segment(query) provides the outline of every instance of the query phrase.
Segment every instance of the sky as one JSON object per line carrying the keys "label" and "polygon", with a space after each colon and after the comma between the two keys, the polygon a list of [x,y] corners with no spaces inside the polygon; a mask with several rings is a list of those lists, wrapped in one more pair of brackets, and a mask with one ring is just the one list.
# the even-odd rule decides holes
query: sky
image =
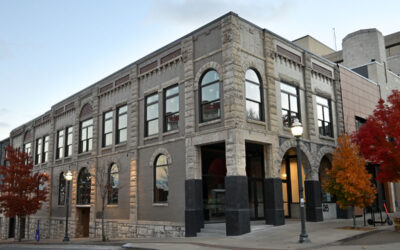
{"label": "sky", "polygon": [[269,30],[289,40],[294,40],[305,35],[310,35],[334,49],[335,45],[333,31],[335,27],[337,48],[341,50],[341,41],[346,35],[359,29],[376,28],[385,35],[400,31],[399,13],[400,1],[352,0],[320,1],[304,0],[229,0],[77,0],[0,0],[0,140],[7,138],[11,130],[50,110],[53,105],[127,65],[215,19],[231,11],[261,27]]}

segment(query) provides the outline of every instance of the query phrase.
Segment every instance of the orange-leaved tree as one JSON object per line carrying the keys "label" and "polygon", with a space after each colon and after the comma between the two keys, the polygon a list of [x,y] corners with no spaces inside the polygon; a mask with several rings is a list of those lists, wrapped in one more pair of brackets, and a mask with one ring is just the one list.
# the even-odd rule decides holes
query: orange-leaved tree
{"label": "orange-leaved tree", "polygon": [[334,152],[333,156],[332,169],[326,169],[327,177],[324,182],[323,185],[324,190],[336,196],[338,205],[343,209],[345,209],[352,206],[353,210],[353,226],[356,227],[354,208],[356,206],[363,208],[372,204],[375,199],[376,190],[370,180],[373,177],[366,171],[366,161],[359,153],[359,149],[358,145],[352,142],[350,136],[344,134],[338,137],[337,141],[338,145]]}
{"label": "orange-leaved tree", "polygon": [[[6,166],[0,165],[0,211],[4,213],[8,217],[14,217],[23,218],[36,212],[41,208],[42,202],[46,200],[46,196],[48,192],[45,185],[48,180],[47,174],[43,173],[33,172],[33,164],[31,158],[28,154],[15,149],[10,146],[6,147]],[[22,222],[19,218],[19,229],[18,240],[21,241],[21,228]]]}

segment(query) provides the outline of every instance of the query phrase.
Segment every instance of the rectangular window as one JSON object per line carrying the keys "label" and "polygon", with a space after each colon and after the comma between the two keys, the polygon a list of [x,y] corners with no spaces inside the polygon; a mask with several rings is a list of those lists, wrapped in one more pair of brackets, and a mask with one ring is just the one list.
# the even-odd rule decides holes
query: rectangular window
{"label": "rectangular window", "polygon": [[355,119],[356,131],[359,131],[361,126],[363,126],[366,122],[366,120],[364,118],[358,117],[356,115]]}
{"label": "rectangular window", "polygon": [[109,111],[103,114],[103,135],[102,146],[104,147],[112,145],[112,141],[113,125],[113,111]]}
{"label": "rectangular window", "polygon": [[45,136],[43,140],[44,142],[43,147],[43,151],[42,162],[47,162],[48,160],[49,144],[49,136]]}
{"label": "rectangular window", "polygon": [[61,130],[57,132],[57,140],[56,155],[56,159],[59,159],[63,157],[64,153],[64,130]]}
{"label": "rectangular window", "polygon": [[65,157],[71,156],[72,154],[73,137],[73,127],[69,127],[66,129],[66,133],[65,148]]}
{"label": "rectangular window", "polygon": [[292,123],[294,122],[295,118],[299,119],[299,121],[301,121],[300,117],[300,113],[298,101],[298,90],[297,88],[284,83],[281,83],[281,99],[282,113],[282,117],[283,125],[286,127],[291,127]]}
{"label": "rectangular window", "polygon": [[156,93],[147,97],[146,98],[146,115],[145,132],[145,136],[150,136],[158,133],[159,128],[158,127],[158,119],[159,115],[158,106],[158,93]]}
{"label": "rectangular window", "polygon": [[36,140],[35,159],[35,164],[37,164],[41,163],[42,155],[42,138],[40,138]]}
{"label": "rectangular window", "polygon": [[319,134],[325,136],[333,137],[333,130],[331,118],[331,105],[329,100],[325,98],[317,96],[316,95],[317,108],[317,112],[318,124]]}
{"label": "rectangular window", "polygon": [[80,134],[79,151],[80,153],[85,152],[91,151],[92,150],[93,132],[93,119],[89,119],[80,123]]}
{"label": "rectangular window", "polygon": [[31,147],[32,144],[30,143],[25,143],[27,144],[24,144],[24,152],[28,154],[28,156],[31,156],[32,145]]}
{"label": "rectangular window", "polygon": [[119,107],[117,110],[117,125],[116,144],[118,144],[127,141],[127,105],[126,105]]}
{"label": "rectangular window", "polygon": [[174,86],[169,88],[165,90],[164,95],[164,131],[169,131],[178,129],[179,115],[179,87],[180,86],[176,85]]}

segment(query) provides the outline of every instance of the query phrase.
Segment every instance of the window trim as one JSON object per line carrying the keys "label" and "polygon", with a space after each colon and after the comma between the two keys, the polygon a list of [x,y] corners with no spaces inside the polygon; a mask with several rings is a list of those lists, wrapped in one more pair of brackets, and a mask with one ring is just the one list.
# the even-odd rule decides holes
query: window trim
{"label": "window trim", "polygon": [[[91,202],[91,179],[92,177],[88,168],[84,167],[78,172],[77,182],[76,189],[77,187],[76,193],[76,204],[79,205],[89,205]],[[89,187],[87,191],[86,188],[84,191],[86,192],[82,193],[82,191],[80,188],[80,179],[84,177],[81,177],[81,175],[85,173],[84,172],[84,171],[88,174],[89,178],[88,183],[90,184],[83,187]],[[86,185],[87,183],[87,182],[85,183]],[[85,200],[86,198],[87,200],[87,201]]]}
{"label": "window trim", "polygon": [[[65,141],[65,130],[63,129],[59,130],[58,130],[56,134],[57,135],[56,144],[56,157],[55,155],[56,160],[60,159],[64,157]],[[60,132],[63,132],[63,135],[61,136],[63,139],[64,140],[61,147],[59,146],[60,144]],[[60,149],[62,149],[62,153],[60,156]]]}
{"label": "window trim", "polygon": [[[113,130],[114,132],[113,126],[113,122],[114,114],[113,110],[110,110],[103,113],[103,120],[102,127],[103,125],[102,132],[102,147],[108,147],[113,145]],[[105,126],[106,122],[110,121],[111,119],[111,131],[107,133],[105,131]],[[106,145],[106,138],[110,133],[111,135],[111,140],[109,145]],[[107,113],[108,114],[111,114],[111,116],[110,118],[106,118]]]}
{"label": "window trim", "polygon": [[[64,152],[64,157],[68,157],[72,155],[73,151],[73,136],[74,128],[73,126],[70,126],[66,127],[64,135],[65,136],[64,143],[65,141]],[[71,141],[69,145],[68,141],[69,143],[68,139],[69,134],[71,134]],[[71,153],[69,150],[69,146],[71,146]],[[71,132],[69,132],[69,129],[71,129]]]}
{"label": "window trim", "polygon": [[[159,93],[157,92],[153,92],[155,93],[150,94],[145,97],[145,109],[144,114],[145,112],[145,137],[153,136],[159,134],[159,97]],[[158,115],[157,117],[150,120],[148,120],[147,115],[147,110],[148,106],[155,105],[153,104],[157,104],[157,109]],[[151,134],[149,134],[148,127],[148,123],[156,120],[158,120],[158,124],[157,133]],[[153,96],[157,96],[157,100],[150,103],[147,103],[147,100]]]}
{"label": "window trim", "polygon": [[[109,168],[108,171],[108,177],[107,182],[109,187],[107,191],[107,205],[115,205],[119,204],[119,168],[117,164],[116,163],[112,163]],[[114,189],[111,185],[110,180],[111,182],[111,175],[113,174],[118,175],[118,186]],[[114,165],[115,167],[116,165],[117,171],[115,172],[111,172]],[[114,202],[113,195],[115,195],[116,193],[116,202]]]}
{"label": "window trim", "polygon": [[[173,85],[168,87],[164,89],[163,98],[163,122],[163,132],[168,132],[176,130],[179,130],[180,109],[180,95],[179,90],[180,92],[179,85],[180,84],[175,84]],[[167,115],[166,111],[167,105],[167,100],[175,98],[176,96],[178,100],[178,111]],[[167,122],[167,118],[177,114],[178,114],[178,123],[177,128],[168,130]],[[168,90],[173,89],[173,88],[177,88],[178,90],[178,92],[169,96],[166,95]]]}
{"label": "window trim", "polygon": [[[164,201],[157,200],[157,194],[156,196],[157,188],[157,168],[166,166],[168,169],[168,173],[167,177],[169,182],[169,169],[170,168],[169,157],[165,154],[161,153],[159,154],[158,154],[154,161],[153,166],[153,204],[168,204],[169,187],[169,183],[168,184],[168,192],[166,200]],[[157,165],[158,158],[162,156],[166,157],[167,163],[163,165]]]}
{"label": "window trim", "polygon": [[[59,177],[58,194],[58,206],[63,206],[65,205],[66,195],[66,180],[64,176],[64,172],[61,172]],[[63,178],[64,182],[64,198],[63,200],[59,199],[61,198],[61,182]]]}
{"label": "window trim", "polygon": [[[280,82],[280,95],[282,92],[288,95],[288,102],[289,110],[284,109],[282,106],[282,98],[281,101],[281,118],[282,116],[282,110],[286,110],[288,112],[289,122],[288,126],[285,126],[283,123],[283,119],[282,122],[283,127],[290,128],[294,121],[291,121],[291,118],[290,113],[292,113],[291,108],[290,101],[290,96],[295,96],[296,98],[296,103],[298,111],[299,112],[293,112],[293,113],[297,113],[297,117],[300,123],[301,121],[301,115],[300,98],[300,94],[299,87],[295,86],[285,82]],[[289,92],[282,89],[282,84],[283,84],[287,85],[296,89],[296,95],[293,95],[295,94]]]}
{"label": "window trim", "polygon": [[[79,137],[79,153],[81,153],[90,152],[91,150],[89,150],[89,142],[90,140],[92,144],[93,142],[93,130],[94,124],[93,118],[88,118],[88,119],[81,121],[80,120],[79,128],[80,126]],[[83,128],[85,129],[87,134],[87,138],[85,139],[86,143],[86,148],[84,151],[83,146],[82,134]],[[83,123],[90,120],[92,120],[92,124],[88,126],[84,127],[82,127]],[[88,129],[91,125],[92,127],[92,134],[90,138],[89,137]],[[93,144],[92,146],[92,150],[93,150]]]}
{"label": "window trim", "polygon": [[[317,123],[318,131],[319,135],[323,136],[332,137],[332,138],[334,137],[333,130],[332,111],[331,103],[331,99],[324,97],[316,95],[317,114]],[[325,115],[324,108],[328,108],[329,114],[329,120],[331,121],[327,122],[325,119]],[[318,116],[318,106],[321,106],[322,108],[322,114],[323,120],[320,120]],[[325,105],[318,102],[318,98],[320,98],[324,99],[328,102],[328,106]],[[330,136],[325,130],[325,124],[326,122],[329,123],[330,131]],[[322,127],[323,129],[323,133],[321,134],[319,129],[318,122],[321,121],[323,125]]]}
{"label": "window trim", "polygon": [[[221,80],[220,75],[218,71],[212,68],[210,68],[204,72],[199,82],[199,99],[200,123],[202,123],[220,119],[222,114],[221,101]],[[219,98],[205,103],[202,103],[202,89],[210,85],[214,84],[218,83]],[[207,104],[216,103],[214,102],[219,102],[220,108],[219,106],[220,112],[219,116],[216,117],[211,119],[204,119],[203,114],[203,106]],[[202,82],[207,73],[212,72],[210,71],[215,71],[218,75],[218,79],[202,85]]]}
{"label": "window trim", "polygon": [[[49,135],[45,135],[47,136],[43,136],[43,144],[42,159],[42,163],[44,163],[48,162],[49,158],[48,160],[49,152],[49,139],[50,141]],[[46,149],[46,143],[47,145],[47,152]]]}
{"label": "window trim", "polygon": [[[115,138],[116,144],[119,144],[127,141],[128,139],[128,106],[129,105],[125,104],[117,107],[116,112],[116,134]],[[126,127],[122,128],[119,127],[119,120],[120,116],[125,115],[126,113]],[[120,131],[124,130],[125,128],[126,132],[126,140],[122,141],[120,139]],[[126,107],[126,111],[120,114],[119,111],[119,110],[124,107]]]}
{"label": "window trim", "polygon": [[[253,68],[250,68],[246,70],[245,75],[245,99],[246,115],[246,119],[248,119],[258,121],[264,121],[265,118],[264,113],[264,101],[263,88],[261,78],[257,70]],[[260,98],[260,102],[257,101],[249,98],[247,97],[246,86],[247,82],[252,83],[250,84],[258,85],[259,89]],[[257,103],[259,106],[259,119],[255,119],[251,118],[247,115],[247,101],[249,101],[253,103]],[[246,78],[246,74],[249,70],[253,71],[257,76],[259,81],[258,83]]]}
{"label": "window trim", "polygon": [[43,142],[43,138],[41,137],[39,138],[37,138],[35,142],[35,165],[40,165],[38,164],[42,163],[42,154],[43,144],[44,144]]}

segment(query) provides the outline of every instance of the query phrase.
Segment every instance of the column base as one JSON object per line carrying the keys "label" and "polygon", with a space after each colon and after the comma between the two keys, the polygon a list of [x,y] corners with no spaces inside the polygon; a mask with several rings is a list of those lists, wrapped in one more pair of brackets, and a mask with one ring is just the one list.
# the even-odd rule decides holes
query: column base
{"label": "column base", "polygon": [[282,180],[279,178],[269,178],[264,180],[264,211],[266,224],[278,226],[279,225],[284,225],[285,221],[283,205],[282,184]]}
{"label": "column base", "polygon": [[193,237],[197,236],[197,234],[204,226],[202,198],[202,180],[196,179],[185,180],[185,237]]}
{"label": "column base", "polygon": [[226,191],[225,198],[226,230],[226,235],[229,236],[241,235],[250,232],[250,216],[248,194],[248,185],[247,176],[225,176],[225,189]]}
{"label": "column base", "polygon": [[309,221],[314,222],[323,221],[322,205],[321,200],[321,188],[320,183],[319,181],[311,180],[306,180],[305,183],[306,208],[306,220]]}

